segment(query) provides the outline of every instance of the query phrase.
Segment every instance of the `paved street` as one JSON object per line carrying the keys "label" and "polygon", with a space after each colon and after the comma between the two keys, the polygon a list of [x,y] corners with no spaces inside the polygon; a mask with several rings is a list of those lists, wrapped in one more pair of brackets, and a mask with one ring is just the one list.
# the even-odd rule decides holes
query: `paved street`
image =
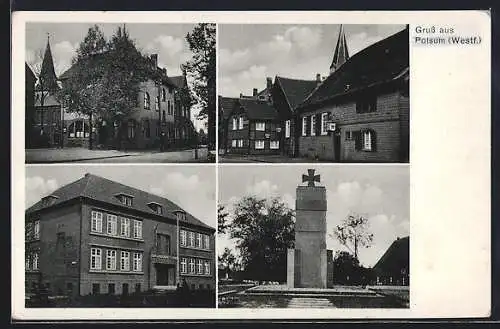
{"label": "paved street", "polygon": [[153,151],[131,151],[105,150],[90,150],[83,148],[47,149],[26,149],[26,163],[63,163],[68,162],[91,163],[153,163],[186,162],[208,162],[207,158],[208,152],[207,147],[198,149],[198,158],[195,158],[195,149],[165,152]]}
{"label": "paved street", "polygon": [[258,162],[269,163],[308,163],[317,162],[319,161],[306,158],[293,158],[282,155],[245,155],[228,154],[224,155],[219,155],[219,163],[254,163]]}

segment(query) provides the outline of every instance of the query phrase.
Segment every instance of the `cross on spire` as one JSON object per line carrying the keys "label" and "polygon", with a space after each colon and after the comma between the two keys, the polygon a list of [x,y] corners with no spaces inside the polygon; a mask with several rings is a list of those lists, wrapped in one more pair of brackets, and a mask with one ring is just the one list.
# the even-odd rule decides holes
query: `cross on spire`
{"label": "cross on spire", "polygon": [[307,182],[309,187],[313,187],[315,186],[315,182],[320,182],[320,175],[315,175],[315,169],[308,169],[308,173],[307,175],[303,174],[302,177],[302,183]]}

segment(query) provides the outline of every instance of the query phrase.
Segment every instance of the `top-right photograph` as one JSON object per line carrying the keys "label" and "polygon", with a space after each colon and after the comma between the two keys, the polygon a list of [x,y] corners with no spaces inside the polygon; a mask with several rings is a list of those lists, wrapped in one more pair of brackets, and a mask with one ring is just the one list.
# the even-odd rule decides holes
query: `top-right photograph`
{"label": "top-right photograph", "polygon": [[297,162],[301,163],[320,162],[363,163],[409,163],[409,116],[409,25],[290,25],[220,24],[218,32],[218,161],[222,163],[252,162],[277,163]]}

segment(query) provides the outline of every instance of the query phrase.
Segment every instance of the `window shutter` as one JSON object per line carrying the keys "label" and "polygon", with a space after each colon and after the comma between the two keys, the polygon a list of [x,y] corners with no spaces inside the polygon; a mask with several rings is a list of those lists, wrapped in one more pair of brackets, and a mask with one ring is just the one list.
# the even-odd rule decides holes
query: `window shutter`
{"label": "window shutter", "polygon": [[375,131],[374,130],[370,130],[371,134],[371,143],[372,151],[375,152],[377,151],[377,136]]}
{"label": "window shutter", "polygon": [[354,131],[352,132],[353,136],[353,138],[355,141],[355,150],[361,150],[362,148],[362,136],[361,131],[357,130],[359,131]]}

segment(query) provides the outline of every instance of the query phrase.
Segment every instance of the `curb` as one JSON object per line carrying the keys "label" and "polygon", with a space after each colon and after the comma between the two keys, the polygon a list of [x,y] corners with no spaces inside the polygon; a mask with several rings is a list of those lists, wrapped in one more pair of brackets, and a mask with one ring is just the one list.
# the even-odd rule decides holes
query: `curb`
{"label": "curb", "polygon": [[29,164],[48,163],[61,163],[76,162],[94,160],[116,158],[126,157],[136,155],[134,154],[129,154],[125,155],[119,155],[102,157],[92,158],[81,158],[77,159],[59,160],[55,160],[49,161],[51,160],[43,161],[27,161],[25,162]]}

